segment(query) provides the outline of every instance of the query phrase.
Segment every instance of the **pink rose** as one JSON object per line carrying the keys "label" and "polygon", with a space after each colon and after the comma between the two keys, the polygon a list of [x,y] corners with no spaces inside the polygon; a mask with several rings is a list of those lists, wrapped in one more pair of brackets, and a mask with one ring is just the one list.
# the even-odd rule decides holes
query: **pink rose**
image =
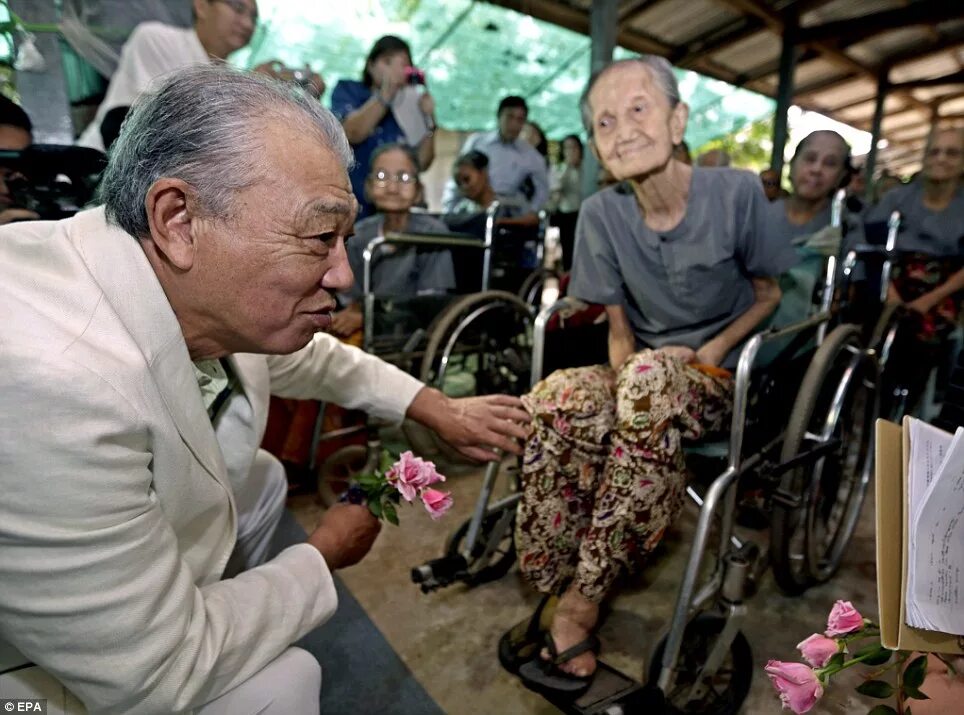
{"label": "pink rose", "polygon": [[832,656],[839,652],[839,648],[838,644],[835,640],[819,634],[813,634],[796,646],[800,651],[806,661],[813,667],[818,668],[825,666]]}
{"label": "pink rose", "polygon": [[431,485],[445,480],[445,477],[437,472],[434,463],[426,461],[416,456],[410,451],[405,451],[400,455],[399,459],[388,471],[385,476],[388,483],[395,487],[406,501],[411,502],[417,497],[420,491]]}
{"label": "pink rose", "polygon": [[429,513],[432,519],[436,520],[442,516],[451,508],[453,501],[450,493],[440,491],[428,488],[422,492],[421,497],[426,509]]}
{"label": "pink rose", "polygon": [[828,617],[826,635],[830,637],[838,636],[848,634],[860,630],[863,626],[863,616],[852,606],[851,602],[838,600],[834,605]]}
{"label": "pink rose", "polygon": [[766,665],[765,670],[773,685],[779,693],[783,707],[788,708],[798,715],[809,711],[823,694],[823,688],[813,670],[808,666],[801,663],[793,663],[770,660]]}

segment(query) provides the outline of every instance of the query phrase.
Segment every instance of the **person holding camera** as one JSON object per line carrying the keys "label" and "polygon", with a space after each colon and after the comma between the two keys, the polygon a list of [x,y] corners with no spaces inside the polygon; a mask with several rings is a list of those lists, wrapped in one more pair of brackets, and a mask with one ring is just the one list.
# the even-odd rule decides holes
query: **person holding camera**
{"label": "person holding camera", "polygon": [[[0,152],[21,152],[32,144],[32,124],[26,112],[18,105],[6,97],[0,95]],[[34,211],[16,206],[16,201],[10,190],[9,181],[21,176],[19,162],[0,161],[0,226],[15,221],[38,219],[39,217]]]}
{"label": "person holding camera", "polygon": [[355,155],[356,163],[350,174],[353,191],[359,203],[358,219],[372,214],[373,208],[365,194],[365,182],[372,157],[376,149],[384,144],[401,143],[412,146],[418,158],[420,171],[426,170],[434,160],[435,101],[427,90],[421,92],[417,99],[417,107],[424,122],[424,130],[418,138],[407,134],[397,114],[405,104],[406,94],[413,85],[425,85],[424,73],[412,65],[410,46],[398,36],[386,35],[375,42],[366,60],[361,81],[342,79],[334,88],[331,101],[333,113],[340,119]]}

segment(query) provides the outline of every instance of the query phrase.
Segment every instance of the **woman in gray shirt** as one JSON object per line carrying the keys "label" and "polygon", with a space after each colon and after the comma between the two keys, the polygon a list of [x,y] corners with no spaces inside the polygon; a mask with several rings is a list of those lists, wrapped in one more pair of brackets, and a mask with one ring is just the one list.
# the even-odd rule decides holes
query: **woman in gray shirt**
{"label": "woman in gray shirt", "polygon": [[[584,689],[596,667],[594,632],[601,603],[621,573],[631,570],[655,547],[682,507],[686,473],[680,442],[724,427],[731,403],[733,367],[742,341],[776,308],[781,295],[775,278],[794,262],[793,250],[765,239],[766,200],[758,179],[750,173],[727,169],[700,170],[672,158],[673,147],[683,139],[688,109],[681,101],[671,65],[663,58],[644,56],[611,64],[591,79],[580,106],[594,153],[622,184],[600,192],[583,202],[578,225],[570,295],[605,306],[609,321],[609,365],[556,371],[523,399],[532,417],[532,434],[525,447],[522,497],[517,518],[516,546],[522,572],[542,593],[559,595],[544,651],[520,667],[519,676],[534,685],[570,691]],[[505,638],[519,646],[515,628]]]}

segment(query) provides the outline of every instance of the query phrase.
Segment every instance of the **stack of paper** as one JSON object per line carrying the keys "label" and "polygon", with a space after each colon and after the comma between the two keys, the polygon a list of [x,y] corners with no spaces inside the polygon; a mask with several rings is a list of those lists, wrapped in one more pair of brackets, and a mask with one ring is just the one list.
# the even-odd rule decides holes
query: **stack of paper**
{"label": "stack of paper", "polygon": [[908,536],[907,584],[905,596],[907,624],[919,628],[964,636],[964,428],[959,428],[953,436],[922,421],[910,417],[910,453],[907,476]]}

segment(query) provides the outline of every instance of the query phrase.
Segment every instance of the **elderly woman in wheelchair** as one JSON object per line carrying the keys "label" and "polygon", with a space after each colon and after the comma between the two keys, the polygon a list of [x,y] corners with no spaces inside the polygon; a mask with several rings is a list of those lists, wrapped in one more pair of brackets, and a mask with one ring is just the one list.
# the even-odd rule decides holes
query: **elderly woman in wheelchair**
{"label": "elderly woman in wheelchair", "polygon": [[523,400],[532,417],[532,434],[526,444],[522,472],[522,495],[516,519],[516,546],[523,575],[542,593],[556,597],[543,649],[529,661],[521,655],[532,643],[519,643],[519,676],[532,687],[575,693],[586,687],[595,669],[600,605],[621,575],[632,571],[655,547],[681,510],[687,477],[680,443],[724,428],[731,407],[732,375],[741,342],[776,309],[781,297],[776,278],[797,260],[788,244],[767,239],[766,200],[754,175],[734,170],[692,168],[671,157],[673,149],[683,138],[687,117],[670,64],[661,58],[646,56],[612,63],[591,79],[580,105],[593,152],[621,183],[596,194],[583,204],[578,226],[570,296],[605,305],[609,320],[608,365],[557,371],[538,384]]}
{"label": "elderly woman in wheelchair", "polygon": [[[438,219],[427,215],[410,213],[421,192],[417,158],[412,148],[399,144],[385,144],[373,153],[370,170],[364,190],[378,213],[357,223],[347,246],[348,258],[356,280],[347,296],[341,296],[345,307],[333,315],[331,332],[346,339],[359,332],[363,324],[362,295],[363,255],[369,240],[388,232],[445,233],[449,229]],[[407,298],[431,293],[443,294],[455,288],[455,273],[450,252],[444,249],[425,251],[414,247],[382,246],[382,254],[394,251],[391,255],[382,255],[372,271],[372,290],[381,296]]]}

